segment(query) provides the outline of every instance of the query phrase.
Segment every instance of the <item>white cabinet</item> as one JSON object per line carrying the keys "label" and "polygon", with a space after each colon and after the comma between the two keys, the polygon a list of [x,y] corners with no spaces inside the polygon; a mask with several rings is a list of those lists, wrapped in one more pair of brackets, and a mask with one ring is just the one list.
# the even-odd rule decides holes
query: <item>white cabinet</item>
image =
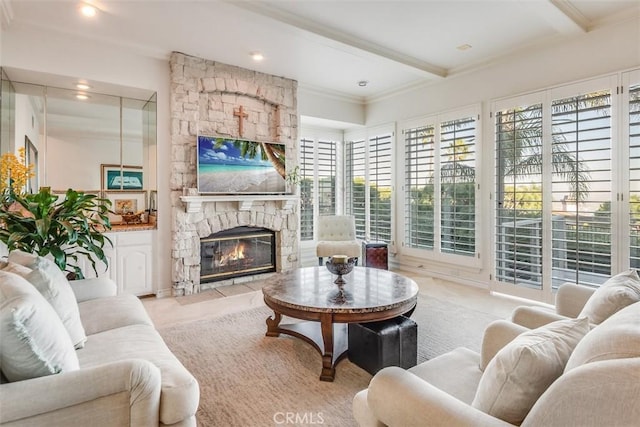
{"label": "white cabinet", "polygon": [[[102,261],[96,260],[96,269],[100,277],[108,277],[118,284],[118,294],[148,295],[154,293],[155,273],[154,265],[157,230],[141,230],[139,231],[122,231],[105,233],[112,242],[112,246],[107,243],[103,249],[108,262],[108,268]],[[90,278],[97,277],[90,262],[85,255],[78,255],[77,261],[69,260],[70,262],[79,265],[85,277]],[[0,243],[0,258],[8,253],[6,245]]]}
{"label": "white cabinet", "polygon": [[141,295],[149,294],[153,293],[154,274],[153,261],[155,230],[148,230],[146,231],[133,231],[117,233],[117,244],[114,245],[116,254],[115,270],[116,282],[118,286],[118,293]]}

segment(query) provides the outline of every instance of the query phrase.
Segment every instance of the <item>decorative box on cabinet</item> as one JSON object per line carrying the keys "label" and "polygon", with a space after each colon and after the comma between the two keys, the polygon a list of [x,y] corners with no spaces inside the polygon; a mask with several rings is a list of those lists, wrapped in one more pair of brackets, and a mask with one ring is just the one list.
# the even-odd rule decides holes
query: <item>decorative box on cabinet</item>
{"label": "decorative box on cabinet", "polygon": [[363,242],[362,245],[363,266],[381,269],[388,269],[388,251],[387,244],[383,242]]}

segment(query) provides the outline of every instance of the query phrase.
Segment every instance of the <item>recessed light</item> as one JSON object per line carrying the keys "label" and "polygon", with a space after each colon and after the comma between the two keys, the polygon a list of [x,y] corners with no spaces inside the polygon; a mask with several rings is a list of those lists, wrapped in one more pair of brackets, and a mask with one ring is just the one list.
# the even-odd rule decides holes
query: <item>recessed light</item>
{"label": "recessed light", "polygon": [[74,96],[79,100],[87,100],[91,97],[88,95],[83,93],[79,93]]}
{"label": "recessed light", "polygon": [[91,88],[91,86],[85,83],[77,83],[75,87],[81,90],[87,90]]}
{"label": "recessed light", "polygon": [[463,44],[456,47],[457,50],[464,51],[468,50],[472,48],[472,46],[468,44]]}
{"label": "recessed light", "polygon": [[97,13],[97,9],[93,6],[89,4],[83,4],[80,8],[80,12],[86,17],[95,17]]}
{"label": "recessed light", "polygon": [[264,59],[264,55],[260,52],[256,52],[251,52],[250,54],[251,58],[255,61],[261,61]]}
{"label": "recessed light", "polygon": [[369,83],[370,82],[366,80],[362,80],[358,82],[358,86],[362,87],[366,87]]}

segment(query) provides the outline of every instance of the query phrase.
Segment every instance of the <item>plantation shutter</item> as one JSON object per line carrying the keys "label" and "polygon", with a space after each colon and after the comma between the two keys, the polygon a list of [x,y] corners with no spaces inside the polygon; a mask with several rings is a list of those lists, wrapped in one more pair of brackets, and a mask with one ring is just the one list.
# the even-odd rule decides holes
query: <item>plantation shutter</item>
{"label": "plantation shutter", "polygon": [[435,129],[433,125],[404,130],[405,146],[405,247],[428,249],[434,249],[434,171]]}
{"label": "plantation shutter", "polygon": [[318,157],[317,167],[318,171],[318,201],[319,215],[334,215],[336,211],[335,177],[336,171],[336,143],[333,141],[321,141],[320,139],[317,143]]}
{"label": "plantation shutter", "polygon": [[379,241],[390,243],[391,239],[391,216],[392,182],[392,134],[387,134],[369,139],[370,154],[369,167],[369,194],[370,204],[369,208],[370,224],[370,240]]}
{"label": "plantation shutter", "polygon": [[630,238],[630,267],[636,269],[640,269],[640,161],[640,85],[634,85],[629,88],[629,148],[629,178],[630,184],[629,198],[630,220],[629,228]]}
{"label": "plantation shutter", "polygon": [[543,138],[542,103],[498,111],[495,116],[496,154],[496,190],[495,194],[496,242],[495,267],[496,279],[500,281],[538,289],[542,288],[543,243],[542,224],[542,156]]}
{"label": "plantation shutter", "polygon": [[300,228],[301,240],[313,240],[314,226],[314,142],[313,140],[303,138],[300,142]]}
{"label": "plantation shutter", "polygon": [[476,192],[475,175],[476,119],[471,117],[440,123],[440,160],[441,252],[469,256],[475,256],[475,196]]}
{"label": "plantation shutter", "polygon": [[604,90],[551,101],[552,135],[552,168],[554,172],[552,180],[553,218],[552,224],[553,248],[552,284],[554,288],[567,281],[577,283],[596,285],[603,283],[611,274],[611,204],[612,200],[611,183],[612,167],[611,138],[611,92]]}
{"label": "plantation shutter", "polygon": [[347,183],[346,188],[346,213],[355,217],[356,235],[358,239],[364,239],[366,234],[366,152],[365,139],[361,140],[351,141],[346,144],[345,162],[346,166],[345,174]]}

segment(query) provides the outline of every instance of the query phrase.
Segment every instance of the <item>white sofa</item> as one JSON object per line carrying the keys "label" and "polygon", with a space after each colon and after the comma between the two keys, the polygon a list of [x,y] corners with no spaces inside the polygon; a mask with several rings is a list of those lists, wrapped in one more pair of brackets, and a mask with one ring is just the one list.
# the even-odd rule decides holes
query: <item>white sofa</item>
{"label": "white sofa", "polygon": [[[199,403],[199,386],[195,379],[166,346],[138,298],[128,295],[116,296],[116,285],[107,279],[72,280],[71,284],[77,303],[77,309],[86,338],[73,352],[71,365],[56,365],[53,373],[9,382],[4,374],[0,388],[0,424],[8,426],[149,426],[167,425],[178,426],[196,426],[195,414]],[[16,274],[2,271],[0,275],[1,304],[3,328],[15,326],[11,318],[16,316],[20,299],[33,300],[35,295],[15,296],[23,289],[7,282],[23,279]],[[11,361],[8,346],[16,346],[19,341],[12,343],[7,329],[3,329],[0,364],[3,374],[11,370],[6,361]],[[50,310],[40,304],[38,312]],[[65,337],[55,339],[67,342]],[[29,371],[21,375],[31,376]]]}
{"label": "white sofa", "polygon": [[[360,427],[403,426],[509,426],[513,425],[550,427],[557,426],[637,426],[640,415],[640,302],[636,302],[614,311],[608,318],[595,327],[588,322],[589,316],[574,320],[556,313],[527,308],[518,311],[515,317],[537,327],[533,329],[505,320],[495,321],[486,329],[480,354],[462,347],[407,370],[391,367],[382,370],[374,376],[368,388],[354,396],[353,413]],[[586,325],[582,335],[578,334],[572,345],[566,347],[562,358],[555,353],[550,355],[538,348],[542,341],[538,340],[529,353],[519,353],[529,357],[537,357],[542,367],[530,368],[518,379],[519,373],[504,356],[519,342],[524,342],[532,336],[566,323]],[[525,393],[537,387],[536,383],[547,365],[557,365],[556,374],[531,400],[530,405],[522,412],[523,418],[515,422],[509,422],[495,414],[501,411],[509,412],[521,396],[512,386],[518,382]],[[575,318],[584,311],[573,303],[585,304],[593,292],[574,285],[563,289],[563,295],[569,299],[560,303],[560,307],[573,306],[571,310],[560,309]],[[485,393],[487,383],[496,380],[484,378],[497,371],[505,375],[504,387],[488,407],[484,408],[480,390]],[[633,289],[631,293],[638,300],[640,295]],[[563,337],[555,336],[551,341],[562,341]]]}

